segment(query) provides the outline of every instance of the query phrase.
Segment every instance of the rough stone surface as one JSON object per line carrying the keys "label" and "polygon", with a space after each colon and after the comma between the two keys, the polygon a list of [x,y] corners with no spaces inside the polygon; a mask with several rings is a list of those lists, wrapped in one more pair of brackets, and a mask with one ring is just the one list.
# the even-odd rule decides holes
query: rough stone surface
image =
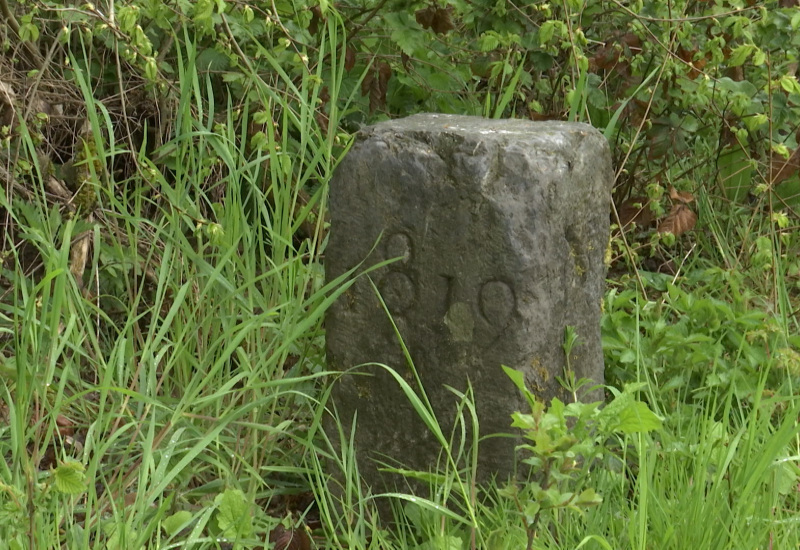
{"label": "rough stone surface", "polygon": [[[605,272],[603,259],[609,236],[609,203],[613,177],[607,143],[596,130],[584,124],[511,120],[428,114],[382,123],[365,129],[338,168],[330,186],[331,228],[325,263],[329,281],[360,264],[365,267],[393,257],[399,260],[370,274],[391,313],[446,434],[453,428],[456,398],[445,386],[464,391],[470,382],[474,390],[481,434],[512,433],[510,413],[526,409],[526,402],[500,368],[503,364],[523,371],[529,387],[547,401],[556,396],[569,400],[556,378],[562,376],[566,358],[562,347],[566,325],[574,326],[580,339],[569,360],[577,376],[604,382],[599,323]],[[378,473],[373,460],[426,470],[436,465],[439,449],[390,375],[374,366],[357,369],[375,376],[344,376],[334,388],[334,403],[345,425],[357,411],[356,445],[361,472],[376,491],[392,487],[392,479]],[[370,362],[391,366],[414,387],[414,379],[392,325],[367,277],[362,277],[331,307],[326,323],[329,366],[343,371]],[[489,438],[480,443],[479,472],[482,478],[512,474],[516,438]]]}

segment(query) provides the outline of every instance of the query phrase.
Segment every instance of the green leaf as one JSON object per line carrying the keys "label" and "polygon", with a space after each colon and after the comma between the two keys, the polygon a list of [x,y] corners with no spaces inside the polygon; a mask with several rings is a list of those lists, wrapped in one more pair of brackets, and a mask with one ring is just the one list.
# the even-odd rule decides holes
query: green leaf
{"label": "green leaf", "polygon": [[185,511],[180,511],[166,518],[161,524],[163,529],[167,535],[172,536],[179,532],[192,518],[191,512]]}
{"label": "green leaf", "polygon": [[634,401],[621,411],[619,418],[619,422],[617,426],[617,431],[628,434],[658,430],[662,428],[662,422],[660,418],[650,410],[646,403],[639,401]]}
{"label": "green leaf", "polygon": [[738,66],[742,65],[753,52],[755,50],[755,46],[752,44],[744,44],[739,46],[733,50],[730,57],[728,61],[728,65],[732,67]]}
{"label": "green leaf", "polygon": [[216,497],[215,502],[218,508],[217,512],[217,522],[223,536],[229,538],[245,538],[250,537],[253,533],[253,528],[250,505],[242,491],[229,489]]}
{"label": "green leaf", "polygon": [[437,537],[426,542],[416,547],[419,550],[461,550],[463,545],[461,538],[453,536],[446,535],[441,537]]}
{"label": "green leaf", "polygon": [[422,30],[418,23],[412,20],[406,12],[396,12],[384,15],[384,19],[389,27],[393,29],[390,35],[391,40],[396,43],[405,54],[413,57],[417,52],[426,48],[428,37],[426,32]]}
{"label": "green leaf", "polygon": [[752,61],[753,65],[757,66],[763,66],[766,61],[766,54],[761,48],[757,48],[753,54]]}
{"label": "green leaf", "polygon": [[740,81],[735,81],[728,77],[722,77],[717,82],[717,86],[722,90],[734,93],[740,93],[750,97],[755,96],[758,91],[756,87],[750,82],[746,80]]}
{"label": "green leaf", "polygon": [[598,505],[602,503],[602,497],[596,493],[594,489],[590,488],[580,493],[580,494],[574,502],[575,505],[589,506]]}
{"label": "green leaf", "polygon": [[55,485],[57,491],[63,494],[82,494],[85,490],[85,469],[82,463],[72,460],[68,460],[57,467],[54,473]]}
{"label": "green leaf", "polygon": [[780,80],[780,84],[784,91],[788,93],[795,94],[800,94],[800,84],[795,76],[787,74],[782,76]]}
{"label": "green leaf", "polygon": [[500,45],[500,41],[497,33],[489,31],[491,32],[486,32],[481,35],[478,41],[479,50],[483,52],[488,52],[496,49]]}
{"label": "green leaf", "polygon": [[526,519],[529,523],[533,522],[541,509],[540,503],[535,501],[531,501],[525,505],[524,512]]}
{"label": "green leaf", "polygon": [[38,27],[31,23],[20,25],[19,35],[21,40],[35,42],[38,38],[40,33]]}
{"label": "green leaf", "polygon": [[487,550],[517,550],[526,546],[527,540],[527,536],[524,530],[517,526],[510,525],[496,530],[490,533],[487,540]]}
{"label": "green leaf", "polygon": [[106,528],[104,530],[108,537],[106,544],[106,550],[124,550],[131,547],[138,535],[137,531],[125,523],[120,524],[111,524]]}
{"label": "green leaf", "polygon": [[534,430],[539,426],[536,420],[533,415],[516,412],[511,414],[513,420],[511,426],[520,428],[526,430]]}
{"label": "green leaf", "polygon": [[555,30],[555,21],[550,20],[545,22],[540,28],[538,33],[540,45],[544,45],[550,42],[553,37]]}
{"label": "green leaf", "polygon": [[528,390],[525,385],[524,376],[522,372],[508,367],[502,364],[502,368],[506,374],[512,381],[517,388],[524,393]]}

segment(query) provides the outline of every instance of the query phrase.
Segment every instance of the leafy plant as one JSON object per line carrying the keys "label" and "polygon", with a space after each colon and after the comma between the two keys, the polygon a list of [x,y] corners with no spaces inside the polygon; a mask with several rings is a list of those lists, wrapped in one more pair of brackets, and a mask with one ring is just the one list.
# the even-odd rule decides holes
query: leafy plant
{"label": "leafy plant", "polygon": [[[607,361],[607,376],[613,384],[623,384],[647,380],[666,399],[673,402],[703,400],[711,394],[723,395],[730,387],[739,400],[755,400],[764,371],[763,366],[773,359],[778,359],[777,368],[771,370],[768,387],[775,392],[785,383],[796,384],[800,373],[790,350],[799,344],[795,337],[787,337],[779,325],[763,312],[749,307],[751,299],[743,288],[742,274],[709,268],[691,274],[690,279],[696,285],[691,293],[663,277],[653,276],[651,284],[661,291],[658,300],[644,301],[632,290],[612,290],[605,300],[606,313],[602,325]],[[731,297],[719,293],[720,288],[731,293]],[[699,291],[704,297],[696,297]]]}
{"label": "leafy plant", "polygon": [[605,441],[614,435],[656,431],[661,428],[661,420],[642,402],[635,399],[635,392],[642,388],[628,387],[603,409],[600,403],[563,403],[555,397],[548,407],[526,387],[523,373],[503,366],[506,373],[525,396],[531,408],[531,413],[514,413],[512,426],[522,429],[528,442],[517,448],[524,457],[521,462],[530,467],[530,476],[524,484],[513,483],[499,491],[499,496],[513,501],[527,533],[527,549],[531,549],[540,531],[549,529],[551,524],[563,522],[566,511],[580,512],[585,508],[599,505],[603,499],[591,486],[585,487],[592,471],[602,464],[606,454],[610,452],[605,446]]}

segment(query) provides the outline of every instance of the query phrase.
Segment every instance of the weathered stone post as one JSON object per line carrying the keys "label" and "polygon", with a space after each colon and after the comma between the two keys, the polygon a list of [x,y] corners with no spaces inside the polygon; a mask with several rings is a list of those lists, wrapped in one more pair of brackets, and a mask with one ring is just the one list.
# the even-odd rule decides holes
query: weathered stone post
{"label": "weathered stone post", "polygon": [[[599,323],[606,268],[603,260],[609,237],[609,204],[613,177],[608,145],[600,133],[586,124],[483,119],[475,117],[427,114],[378,124],[361,131],[356,143],[337,169],[330,186],[330,240],[324,257],[329,281],[364,261],[365,267],[393,257],[400,260],[370,274],[393,317],[446,434],[453,425],[456,398],[444,385],[465,391],[468,381],[473,386],[482,435],[501,432],[512,433],[510,413],[526,409],[526,402],[500,368],[504,365],[524,371],[527,385],[548,401],[554,396],[569,400],[555,378],[564,374],[565,357],[562,347],[566,325],[575,327],[579,340],[570,359],[575,375],[604,382]],[[348,423],[357,411],[356,446],[362,473],[376,491],[391,487],[392,479],[379,475],[373,461],[398,462],[424,471],[435,464],[439,449],[409,405],[395,381],[379,368],[367,367],[375,376],[344,376],[337,384],[332,398],[342,420]],[[326,322],[329,367],[341,370],[372,362],[388,364],[413,385],[413,378],[391,323],[366,276],[361,278],[331,307]],[[480,445],[479,468],[482,477],[509,475],[513,467],[515,438],[491,438]]]}

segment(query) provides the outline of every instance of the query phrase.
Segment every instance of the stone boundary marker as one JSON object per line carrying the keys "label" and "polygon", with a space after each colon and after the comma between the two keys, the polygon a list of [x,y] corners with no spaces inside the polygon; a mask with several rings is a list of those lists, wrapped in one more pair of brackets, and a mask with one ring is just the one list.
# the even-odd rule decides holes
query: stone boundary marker
{"label": "stone boundary marker", "polygon": [[[330,185],[330,238],[325,254],[326,275],[330,281],[362,262],[365,267],[393,257],[399,260],[370,274],[392,315],[447,436],[454,424],[456,398],[445,385],[464,391],[472,383],[482,435],[511,432],[511,412],[526,411],[527,403],[501,369],[501,364],[524,371],[528,386],[547,402],[554,397],[570,400],[555,378],[563,375],[565,326],[574,326],[579,340],[569,360],[577,377],[604,382],[599,322],[606,269],[603,260],[609,237],[609,206],[613,178],[609,148],[603,136],[587,124],[494,119],[449,115],[423,114],[366,127],[338,167]],[[346,375],[334,387],[333,401],[348,436],[352,418],[357,411],[356,449],[362,475],[375,492],[390,489],[399,477],[378,473],[374,460],[425,470],[435,467],[440,450],[391,376],[375,366],[357,369],[375,376]],[[414,387],[414,379],[393,328],[368,279],[362,276],[330,309],[326,321],[328,364],[337,371],[372,362],[389,365]],[[487,438],[479,444],[479,477],[508,476],[513,471],[515,438]]]}

